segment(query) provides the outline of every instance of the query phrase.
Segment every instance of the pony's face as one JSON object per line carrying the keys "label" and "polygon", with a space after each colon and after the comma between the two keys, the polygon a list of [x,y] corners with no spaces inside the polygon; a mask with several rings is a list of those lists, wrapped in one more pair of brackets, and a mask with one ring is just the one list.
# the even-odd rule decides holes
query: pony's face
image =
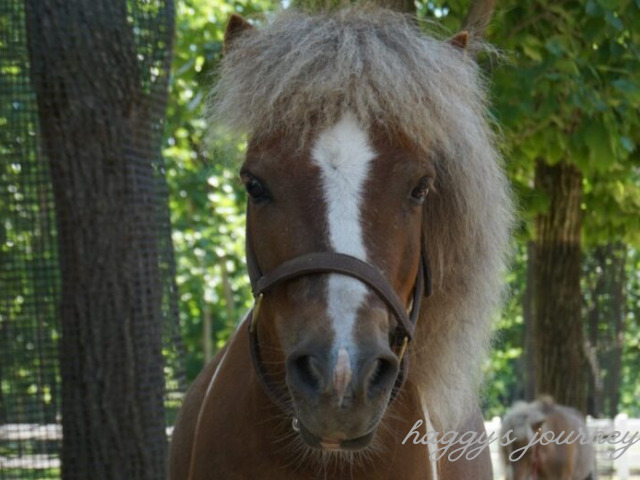
{"label": "pony's face", "polygon": [[[433,163],[399,138],[392,139],[365,128],[348,112],[338,123],[318,133],[305,151],[288,148],[281,138],[251,142],[240,174],[249,195],[249,224],[256,260],[264,273],[288,260],[307,253],[329,251],[351,255],[380,268],[408,310],[420,262],[423,207],[435,176]],[[337,449],[345,440],[350,448],[359,449],[369,444],[385,411],[399,370],[400,362],[390,343],[397,320],[381,299],[363,283],[348,276],[332,273],[303,276],[277,285],[265,295],[260,312],[259,340],[267,369],[286,384],[292,403],[293,414],[299,419],[301,437],[311,444],[310,438],[321,439],[321,448]]]}

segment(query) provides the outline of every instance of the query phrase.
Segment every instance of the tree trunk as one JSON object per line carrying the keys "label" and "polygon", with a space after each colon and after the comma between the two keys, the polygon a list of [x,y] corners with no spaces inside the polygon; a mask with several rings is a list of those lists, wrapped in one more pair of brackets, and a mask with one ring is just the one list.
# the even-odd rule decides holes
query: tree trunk
{"label": "tree trunk", "polygon": [[616,245],[612,250],[611,277],[612,310],[613,332],[613,348],[611,349],[608,391],[609,415],[612,418],[618,414],[618,408],[620,396],[622,360],[623,347],[624,327],[626,314],[625,303],[626,265],[626,257],[627,253],[626,246],[622,245]]}
{"label": "tree trunk", "polygon": [[223,256],[219,258],[219,263],[221,270],[221,275],[223,295],[225,305],[226,319],[227,325],[231,325],[235,320],[235,303],[233,297],[233,292],[226,263],[228,259]]}
{"label": "tree trunk", "polygon": [[162,343],[162,285],[159,270],[158,245],[160,191],[156,163],[160,150],[160,134],[166,96],[166,73],[154,78],[152,71],[166,72],[170,58],[174,10],[170,1],[154,7],[161,24],[137,26],[135,36],[133,26],[139,15],[152,15],[123,0],[27,0],[27,25],[32,81],[37,97],[43,154],[50,164],[57,218],[62,289],[61,310],[61,360],[63,428],[62,475],[64,479],[165,479],[166,448]]}
{"label": "tree trunk", "polygon": [[[0,361],[0,424],[6,424],[8,421],[8,410],[9,410],[4,398],[3,387],[2,387],[4,380],[3,363],[4,362]],[[9,345],[7,339],[8,341],[8,336],[6,335],[7,323],[9,322],[2,321],[0,324],[0,349],[7,349]],[[2,258],[2,254],[0,251],[0,259]],[[2,307],[1,303],[0,307]]]}
{"label": "tree trunk", "polygon": [[525,383],[524,388],[526,401],[533,401],[535,397],[535,374],[534,323],[534,306],[533,302],[534,292],[535,245],[535,242],[527,242],[527,261],[526,284],[523,301],[524,339],[523,343],[525,352],[524,367],[524,379]]}
{"label": "tree trunk", "polygon": [[537,190],[546,194],[549,200],[549,210],[536,217],[535,278],[534,296],[535,310],[534,337],[536,374],[536,394],[551,394],[558,402],[585,411],[585,375],[584,338],[581,316],[581,293],[580,286],[581,264],[580,239],[581,227],[581,205],[582,175],[577,167],[566,162],[551,166],[538,159],[536,164],[535,185]]}
{"label": "tree trunk", "polygon": [[591,366],[588,377],[587,413],[592,416],[598,418],[602,417],[603,413],[601,364],[598,360],[599,358],[599,335],[602,305],[602,299],[605,289],[606,253],[600,248],[595,248],[592,254],[594,260],[592,268],[596,277],[595,285],[591,293],[591,304],[587,315],[589,324],[588,335],[589,340],[588,349],[592,354],[588,360]]}
{"label": "tree trunk", "polygon": [[202,313],[203,325],[203,342],[204,362],[204,366],[208,365],[213,358],[212,325],[212,320],[211,307],[205,295],[203,301],[203,309]]}

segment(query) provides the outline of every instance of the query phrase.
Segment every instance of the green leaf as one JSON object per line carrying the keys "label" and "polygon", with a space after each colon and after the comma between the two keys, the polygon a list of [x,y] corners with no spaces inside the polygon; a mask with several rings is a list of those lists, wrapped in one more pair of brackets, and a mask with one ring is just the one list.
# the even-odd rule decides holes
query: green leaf
{"label": "green leaf", "polygon": [[605,18],[608,23],[617,30],[621,32],[624,28],[624,25],[620,18],[614,14],[615,13],[611,11],[607,11],[605,14]]}
{"label": "green leaf", "polygon": [[603,171],[612,165],[616,160],[612,146],[611,139],[608,131],[602,122],[596,120],[592,120],[585,129],[583,139],[589,150],[589,165],[593,168],[599,171]]}
{"label": "green leaf", "polygon": [[636,147],[635,143],[630,138],[625,136],[621,136],[620,139],[620,143],[623,148],[629,153],[633,152]]}
{"label": "green leaf", "polygon": [[640,86],[635,82],[629,80],[625,78],[619,78],[612,82],[613,86],[626,97],[626,99],[634,104],[640,104]]}
{"label": "green leaf", "polygon": [[543,57],[541,53],[542,45],[540,40],[532,35],[528,35],[522,40],[521,47],[525,55],[534,61],[541,62]]}
{"label": "green leaf", "polygon": [[559,57],[563,55],[565,51],[564,45],[563,45],[561,40],[557,37],[553,37],[548,40],[545,44],[545,48],[554,56]]}

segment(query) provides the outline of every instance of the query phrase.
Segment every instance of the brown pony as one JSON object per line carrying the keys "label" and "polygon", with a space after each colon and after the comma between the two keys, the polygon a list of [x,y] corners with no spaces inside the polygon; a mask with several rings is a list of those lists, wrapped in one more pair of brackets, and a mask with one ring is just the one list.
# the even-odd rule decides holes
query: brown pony
{"label": "brown pony", "polygon": [[[423,35],[412,19],[389,11],[362,6],[316,15],[288,11],[257,30],[235,15],[228,26],[219,83],[212,103],[213,121],[248,135],[248,150],[240,173],[249,197],[247,212],[247,263],[257,304],[227,344],[197,378],[187,395],[173,434],[170,464],[171,479],[318,478],[491,479],[489,450],[471,460],[428,459],[445,443],[444,431],[485,432],[476,399],[481,366],[489,341],[489,319],[499,304],[501,275],[512,213],[507,183],[487,118],[483,87],[464,32],[445,42]],[[422,438],[428,430],[440,432],[437,445]]]}
{"label": "brown pony", "polygon": [[[506,480],[585,480],[595,478],[594,469],[594,449],[589,441],[588,432],[583,416],[576,409],[556,404],[551,397],[543,397],[533,403],[517,402],[503,419],[501,430],[501,438],[511,431],[509,439],[514,441],[502,445],[501,453],[507,474]],[[552,437],[556,438],[557,442],[548,442]],[[586,436],[580,437],[581,432]]]}

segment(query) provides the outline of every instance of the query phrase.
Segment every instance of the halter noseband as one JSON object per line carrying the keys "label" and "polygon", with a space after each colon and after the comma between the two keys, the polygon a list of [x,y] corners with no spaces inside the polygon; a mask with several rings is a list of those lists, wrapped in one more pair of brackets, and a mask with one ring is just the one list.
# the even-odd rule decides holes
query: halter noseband
{"label": "halter noseband", "polygon": [[400,369],[394,385],[389,403],[393,401],[404,383],[408,366],[408,360],[404,355],[408,343],[412,340],[419,314],[422,296],[429,297],[431,293],[431,276],[424,243],[421,238],[421,258],[413,293],[411,312],[408,314],[401,300],[380,269],[353,256],[329,251],[311,253],[299,256],[285,262],[263,274],[256,259],[249,227],[249,209],[247,210],[246,249],[247,268],[255,302],[250,314],[249,329],[251,358],[260,384],[265,392],[272,401],[286,412],[289,408],[284,400],[284,392],[280,392],[275,383],[270,379],[261,355],[257,331],[257,327],[262,299],[269,289],[282,282],[304,276],[327,273],[336,273],[352,277],[367,285],[381,298],[394,314],[398,321],[392,346],[398,349],[398,356],[400,363]]}

